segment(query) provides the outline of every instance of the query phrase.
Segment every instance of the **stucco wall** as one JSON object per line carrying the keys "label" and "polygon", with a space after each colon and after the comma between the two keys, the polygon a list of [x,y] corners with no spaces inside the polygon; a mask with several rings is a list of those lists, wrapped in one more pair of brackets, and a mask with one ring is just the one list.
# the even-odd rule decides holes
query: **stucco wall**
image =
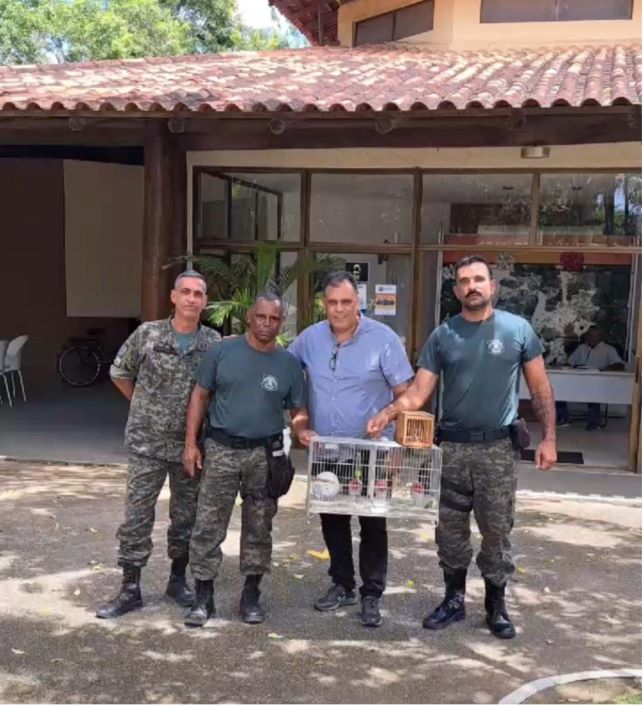
{"label": "stucco wall", "polygon": [[[69,318],[66,311],[65,257],[65,208],[63,162],[58,160],[0,159],[0,246],[2,254],[0,258],[0,338],[12,338],[22,334],[30,335],[24,351],[23,366],[28,397],[34,398],[42,394],[48,386],[61,384],[56,372],[56,360],[58,352],[69,337],[84,335],[88,327],[106,328],[106,348],[113,349],[127,336],[130,325],[129,319],[103,316]],[[117,211],[119,203],[112,202],[110,208]],[[103,183],[101,188],[109,191],[109,183]]]}
{"label": "stucco wall", "polygon": [[[466,50],[487,48],[544,46],[552,44],[602,44],[614,42],[641,41],[641,0],[634,0],[632,20],[510,23],[480,23],[481,0],[436,0],[433,30],[402,40],[408,43],[416,43],[438,47],[443,49]],[[340,45],[351,46],[353,39],[353,24],[362,20],[388,12],[413,3],[408,0],[354,0],[339,7],[338,15],[338,34]]]}
{"label": "stucco wall", "polygon": [[66,298],[67,316],[82,316],[140,317],[142,236],[143,228],[143,168],[138,166],[76,161],[64,161]]}

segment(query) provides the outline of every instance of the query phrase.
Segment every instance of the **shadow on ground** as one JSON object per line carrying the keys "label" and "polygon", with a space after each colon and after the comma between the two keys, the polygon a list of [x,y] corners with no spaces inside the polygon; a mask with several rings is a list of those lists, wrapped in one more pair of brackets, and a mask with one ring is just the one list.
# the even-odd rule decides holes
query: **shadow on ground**
{"label": "shadow on ground", "polygon": [[203,630],[187,631],[182,625],[182,610],[162,597],[168,564],[165,554],[166,490],[159,502],[154,554],[144,574],[144,609],[112,622],[94,619],[95,607],[117,589],[119,574],[114,565],[116,544],[114,533],[122,515],[124,469],[39,466],[5,463],[0,469],[0,702],[431,702],[435,703],[494,702],[526,682],[552,674],[616,667],[641,667],[641,541],[640,508],[566,501],[520,501],[514,537],[517,571],[510,587],[509,606],[520,631],[513,643],[494,640],[483,627],[482,582],[475,567],[468,587],[468,620],[441,633],[430,633],[420,627],[423,614],[440,599],[442,589],[431,526],[391,522],[389,587],[384,600],[385,622],[381,629],[368,631],[358,624],[356,607],[324,615],[310,609],[314,597],[327,585],[326,564],[306,552],[323,548],[317,517],[305,520],[302,482],[298,481],[276,516],[274,566],[264,594],[271,613],[268,623],[250,628],[237,619],[239,513],[236,509],[224,549],[227,556],[217,586],[218,615]]}

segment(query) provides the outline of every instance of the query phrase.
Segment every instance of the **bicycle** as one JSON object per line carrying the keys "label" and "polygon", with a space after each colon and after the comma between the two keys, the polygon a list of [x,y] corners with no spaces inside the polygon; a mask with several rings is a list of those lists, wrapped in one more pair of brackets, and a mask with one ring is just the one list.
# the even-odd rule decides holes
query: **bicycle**
{"label": "bicycle", "polygon": [[98,379],[103,367],[109,366],[114,358],[105,356],[101,346],[101,336],[105,331],[101,328],[92,328],[87,330],[88,337],[74,337],[70,338],[67,346],[58,357],[57,370],[64,382],[74,387],[89,387]]}

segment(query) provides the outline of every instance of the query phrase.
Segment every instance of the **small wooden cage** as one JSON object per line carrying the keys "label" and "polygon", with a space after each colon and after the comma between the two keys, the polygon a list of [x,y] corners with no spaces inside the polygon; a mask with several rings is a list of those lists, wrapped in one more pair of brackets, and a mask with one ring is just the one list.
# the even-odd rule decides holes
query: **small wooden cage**
{"label": "small wooden cage", "polygon": [[397,417],[396,424],[395,439],[400,445],[411,448],[425,448],[433,445],[434,433],[434,415],[424,412],[400,411]]}

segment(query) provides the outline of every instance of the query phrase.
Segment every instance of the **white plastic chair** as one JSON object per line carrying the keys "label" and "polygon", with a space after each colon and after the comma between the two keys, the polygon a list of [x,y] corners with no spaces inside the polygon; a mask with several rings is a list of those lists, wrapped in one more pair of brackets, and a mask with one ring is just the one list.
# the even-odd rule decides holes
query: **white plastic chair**
{"label": "white plastic chair", "polygon": [[[3,378],[7,396],[10,406],[12,406],[12,398],[9,390],[7,378],[3,374],[6,354],[7,348],[9,344],[9,340],[3,338],[0,342],[0,374]],[[0,404],[3,404],[2,395],[0,388]]]}
{"label": "white plastic chair", "polygon": [[[14,400],[16,396],[16,391],[15,376],[17,375],[19,379],[24,402],[27,401],[22,373],[21,371],[22,353],[23,348],[30,337],[27,335],[21,335],[10,341],[7,347],[4,362],[4,366],[1,373],[4,379],[5,387],[9,394],[8,383],[8,378],[11,378],[13,396]],[[9,395],[10,405],[13,403]]]}

